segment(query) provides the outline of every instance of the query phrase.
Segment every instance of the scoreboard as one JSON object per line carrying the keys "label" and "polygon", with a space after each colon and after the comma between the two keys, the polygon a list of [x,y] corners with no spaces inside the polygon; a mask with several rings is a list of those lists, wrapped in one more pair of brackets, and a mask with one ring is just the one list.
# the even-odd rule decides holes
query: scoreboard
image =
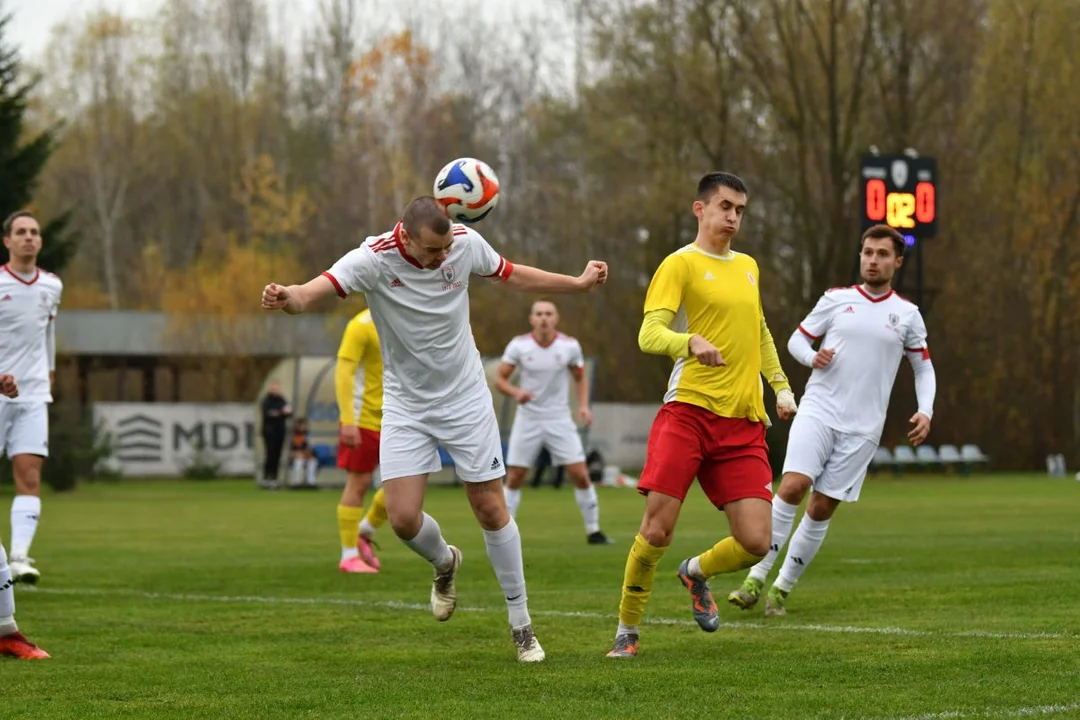
{"label": "scoreboard", "polygon": [[937,164],[935,159],[924,157],[865,155],[861,161],[860,175],[862,203],[862,227],[864,231],[874,224],[886,224],[903,234],[909,246],[920,240],[935,235],[937,224],[937,201],[936,196]]}

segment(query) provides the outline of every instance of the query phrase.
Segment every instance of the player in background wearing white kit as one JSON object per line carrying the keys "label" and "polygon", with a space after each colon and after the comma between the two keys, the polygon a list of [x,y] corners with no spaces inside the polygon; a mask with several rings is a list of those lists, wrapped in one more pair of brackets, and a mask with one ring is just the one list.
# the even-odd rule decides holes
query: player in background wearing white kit
{"label": "player in background wearing white kit", "polygon": [[[926,340],[926,328],[918,307],[897,295],[891,288],[892,278],[903,262],[904,240],[899,232],[885,225],[875,225],[862,234],[860,256],[861,285],[827,291],[789,339],[788,350],[797,361],[813,369],[797,415],[791,428],[781,484],[773,499],[771,546],[767,556],[752,568],[742,586],[728,595],[729,603],[746,610],[756,605],[766,578],[788,538],[799,505],[813,487],[805,513],[791,541],[779,575],[767,594],[765,615],[785,615],[786,598],[823,544],[831,517],[841,502],[857,502],[869,464],[878,446],[884,426],[887,408],[901,358],[906,355],[913,367],[918,410],[910,419],[913,426],[907,435],[913,445],[920,445],[929,434],[937,383]],[[820,339],[820,350],[815,351],[812,344]]]}
{"label": "player in background wearing white kit", "polygon": [[[9,656],[21,659],[46,659],[50,656],[27,639],[20,633],[14,618],[15,607],[12,575],[8,565],[6,552],[2,542],[0,542],[0,656]],[[16,379],[11,374],[0,374],[0,397],[10,399],[18,398],[19,391]]]}
{"label": "player in background wearing white kit", "polygon": [[21,387],[17,398],[0,397],[0,451],[5,451],[11,460],[16,492],[11,508],[10,522],[12,533],[10,568],[13,581],[34,584],[41,578],[29,554],[41,512],[40,489],[41,470],[48,453],[48,404],[52,402],[51,389],[55,366],[55,338],[53,321],[60,303],[63,286],[58,277],[37,267],[37,258],[42,246],[39,223],[29,211],[17,211],[7,218],[3,226],[3,241],[8,253],[8,262],[0,268],[0,369],[14,376]]}
{"label": "player in background wearing white kit", "polygon": [[[513,338],[505,349],[494,384],[500,392],[514,399],[518,404],[509,439],[506,463],[508,469],[504,492],[510,515],[515,516],[521,501],[521,490],[528,469],[533,466],[542,448],[547,447],[554,466],[564,466],[575,486],[575,497],[585,524],[588,544],[608,544],[612,542],[600,529],[598,499],[587,469],[585,454],[577,428],[571,416],[568,395],[568,378],[574,377],[578,401],[578,419],[587,426],[592,421],[582,348],[575,338],[556,332],[559,316],[553,301],[540,300],[533,303],[529,318],[533,332]],[[520,369],[519,387],[509,383],[515,369]]]}
{"label": "player in background wearing white kit", "polygon": [[507,262],[473,228],[452,223],[433,196],[411,200],[394,230],[369,239],[337,261],[331,269],[303,285],[266,285],[262,297],[262,308],[302,313],[315,301],[334,294],[364,293],[379,336],[384,366],[384,395],[380,458],[389,521],[398,537],[435,568],[430,606],[437,621],[449,620],[456,608],[457,594],[454,581],[462,562],[461,551],[445,542],[438,523],[422,509],[428,475],[441,469],[437,445],[447,448],[465,485],[470,505],[484,532],[487,553],[507,603],[512,634],[520,662],[539,662],[546,656],[534,634],[528,610],[520,537],[516,523],[508,513],[502,490],[504,471],[500,434],[486,375],[470,328],[468,287],[471,274],[485,277],[525,293],[585,293],[607,280],[607,264],[591,260],[578,278]]}

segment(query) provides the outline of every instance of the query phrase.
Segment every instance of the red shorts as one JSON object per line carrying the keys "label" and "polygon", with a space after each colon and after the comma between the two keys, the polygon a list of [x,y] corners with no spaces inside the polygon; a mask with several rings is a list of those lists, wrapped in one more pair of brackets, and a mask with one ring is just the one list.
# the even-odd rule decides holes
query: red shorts
{"label": "red shorts", "polygon": [[348,447],[342,443],[340,433],[337,456],[337,466],[349,472],[362,473],[370,473],[379,465],[380,432],[367,429],[359,428],[360,442],[358,447]]}
{"label": "red shorts", "polygon": [[764,424],[741,418],[726,418],[694,405],[676,401],[663,404],[653,423],[648,440],[646,464],[638,485],[638,491],[645,495],[654,491],[684,500],[696,476],[706,495],[718,509],[727,503],[746,498],[761,498],[771,502],[773,475],[768,456]]}

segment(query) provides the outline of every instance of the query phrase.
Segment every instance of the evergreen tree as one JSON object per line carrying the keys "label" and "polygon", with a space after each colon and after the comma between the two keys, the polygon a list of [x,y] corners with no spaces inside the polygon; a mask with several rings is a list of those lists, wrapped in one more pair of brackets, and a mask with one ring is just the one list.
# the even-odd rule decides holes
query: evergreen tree
{"label": "evergreen tree", "polygon": [[[56,128],[51,128],[29,138],[24,137],[24,117],[35,81],[21,82],[20,77],[21,65],[17,51],[6,40],[10,25],[11,16],[4,13],[0,2],[0,221],[10,213],[26,207],[30,204],[41,173],[56,146]],[[58,273],[72,257],[76,248],[76,236],[66,230],[71,217],[71,212],[67,211],[49,220],[41,219],[44,242],[38,265],[49,271]]]}

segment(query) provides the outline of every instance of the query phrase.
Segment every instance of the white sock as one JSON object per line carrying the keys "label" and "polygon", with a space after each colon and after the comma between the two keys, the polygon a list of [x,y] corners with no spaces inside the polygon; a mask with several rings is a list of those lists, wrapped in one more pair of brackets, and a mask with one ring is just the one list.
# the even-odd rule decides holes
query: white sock
{"label": "white sock", "polygon": [[440,527],[433,517],[423,512],[422,527],[415,537],[407,540],[403,539],[404,543],[415,552],[433,565],[438,572],[448,569],[453,562],[453,556],[441,533]]}
{"label": "white sock", "polygon": [[781,551],[789,538],[798,506],[789,503],[774,495],[772,503],[772,536],[769,551],[764,558],[751,568],[749,576],[763,583],[774,565]]}
{"label": "white sock", "polygon": [[366,515],[361,521],[359,527],[359,534],[368,539],[373,538],[376,533],[377,529],[368,522]]}
{"label": "white sock", "polygon": [[15,607],[13,585],[4,547],[0,544],[0,637],[17,631],[17,626],[14,620]]}
{"label": "white sock", "polygon": [[299,485],[303,483],[304,463],[304,458],[294,458],[292,464],[291,481],[293,485]]}
{"label": "white sock", "polygon": [[508,485],[504,485],[504,496],[510,516],[514,518],[521,502],[521,488],[512,489]]}
{"label": "white sock", "polygon": [[600,531],[599,516],[598,497],[595,489],[590,482],[589,487],[583,489],[575,487],[575,498],[585,524],[586,534],[591,534]]}
{"label": "white sock", "polygon": [[38,525],[41,508],[41,501],[39,497],[30,495],[16,495],[12,503],[10,520],[12,535],[12,545],[11,557],[20,559],[27,558]]}
{"label": "white sock", "polygon": [[639,635],[639,630],[637,625],[626,625],[621,622],[618,625],[616,637],[624,634]]}
{"label": "white sock", "polygon": [[798,581],[801,575],[813,560],[824,541],[830,520],[816,521],[804,514],[792,539],[775,585],[780,591],[789,592]]}
{"label": "white sock", "polygon": [[689,559],[688,568],[688,572],[690,576],[699,579],[706,579],[700,565],[700,556],[696,555]]}
{"label": "white sock", "polygon": [[314,485],[318,467],[318,458],[308,458],[306,462],[306,480],[309,485]]}
{"label": "white sock", "polygon": [[508,523],[502,529],[495,531],[484,530],[485,542],[489,558],[507,603],[510,626],[515,629],[532,624],[527,607],[527,599],[520,536],[515,520],[511,517]]}
{"label": "white sock", "polygon": [[342,547],[341,552],[341,560],[344,561],[359,556],[359,550],[355,547]]}

